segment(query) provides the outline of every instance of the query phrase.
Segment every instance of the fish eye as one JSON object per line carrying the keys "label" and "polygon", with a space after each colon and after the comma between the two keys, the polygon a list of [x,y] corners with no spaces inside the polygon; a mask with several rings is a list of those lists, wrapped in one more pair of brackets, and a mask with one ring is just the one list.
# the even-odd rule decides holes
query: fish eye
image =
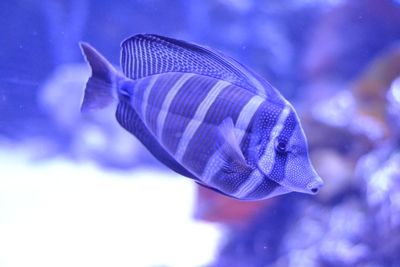
{"label": "fish eye", "polygon": [[287,150],[287,142],[284,140],[278,140],[276,143],[275,148],[277,152],[281,153],[285,153]]}

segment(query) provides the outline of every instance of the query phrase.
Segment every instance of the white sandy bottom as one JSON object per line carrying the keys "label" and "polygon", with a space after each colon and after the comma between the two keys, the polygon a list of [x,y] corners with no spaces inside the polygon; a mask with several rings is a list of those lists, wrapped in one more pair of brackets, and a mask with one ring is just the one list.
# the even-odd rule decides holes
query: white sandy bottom
{"label": "white sandy bottom", "polygon": [[78,165],[61,159],[35,163],[27,161],[23,156],[10,154],[0,150],[0,266],[112,266],[200,266],[212,261],[220,236],[220,230],[217,226],[194,221],[191,217],[193,212],[194,184],[183,178],[174,178],[176,175],[144,170],[128,174],[106,172],[88,164]]}

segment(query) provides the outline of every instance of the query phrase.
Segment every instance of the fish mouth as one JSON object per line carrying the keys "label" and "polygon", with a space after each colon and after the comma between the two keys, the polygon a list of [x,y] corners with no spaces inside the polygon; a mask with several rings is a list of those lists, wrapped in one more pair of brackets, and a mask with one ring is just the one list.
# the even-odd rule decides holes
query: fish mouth
{"label": "fish mouth", "polygon": [[272,181],[273,181],[279,185],[286,188],[291,191],[304,193],[308,194],[315,195],[320,191],[324,184],[323,180],[317,175],[314,170],[314,175],[312,175],[311,182],[305,185],[301,186],[297,186],[290,183],[285,182],[285,178],[279,181],[272,179],[258,166],[257,165],[257,169],[266,177]]}
{"label": "fish mouth", "polygon": [[324,184],[323,180],[318,176],[313,181],[308,184],[306,188],[307,188],[308,192],[307,193],[314,195],[318,193],[323,186]]}

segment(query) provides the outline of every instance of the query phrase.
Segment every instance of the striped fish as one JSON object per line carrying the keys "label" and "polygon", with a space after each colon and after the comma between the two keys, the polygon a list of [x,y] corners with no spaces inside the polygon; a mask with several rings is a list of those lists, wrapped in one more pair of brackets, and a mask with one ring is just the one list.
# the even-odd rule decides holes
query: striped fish
{"label": "striped fish", "polygon": [[149,151],[161,162],[179,174],[194,179],[197,183],[228,196],[243,200],[259,200],[294,191],[315,194],[323,183],[310,163],[306,139],[295,110],[274,87],[250,69],[217,51],[190,43],[162,36],[149,34],[139,34],[124,40],[121,45],[121,62],[122,72],[115,69],[103,56],[87,43],[80,44],[84,55],[92,70],[92,74],[87,83],[81,109],[84,111],[104,107],[115,101],[117,102],[116,117],[121,126],[138,138]]}

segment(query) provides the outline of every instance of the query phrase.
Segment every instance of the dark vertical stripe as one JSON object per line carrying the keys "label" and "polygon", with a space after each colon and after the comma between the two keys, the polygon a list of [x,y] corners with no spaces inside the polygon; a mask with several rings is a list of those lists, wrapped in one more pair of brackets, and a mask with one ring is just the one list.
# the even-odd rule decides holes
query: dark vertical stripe
{"label": "dark vertical stripe", "polygon": [[148,77],[141,79],[137,80],[137,81],[133,90],[133,96],[131,97],[132,105],[136,111],[137,111],[140,116],[143,116],[143,114],[141,114],[142,105],[144,93],[149,84],[150,84],[152,77]]}
{"label": "dark vertical stripe", "polygon": [[163,101],[168,93],[169,91],[182,75],[182,73],[168,73],[164,74],[158,74],[160,75],[158,79],[154,85],[152,90],[149,96],[148,101],[146,113],[146,124],[149,129],[155,134],[157,129],[157,118],[162,106]]}
{"label": "dark vertical stripe", "polygon": [[238,190],[246,179],[251,175],[252,171],[253,170],[249,168],[249,169],[244,171],[238,172],[225,173],[223,170],[220,170],[213,176],[212,181],[213,186],[214,186],[219,189],[226,193],[232,194],[238,191]]}
{"label": "dark vertical stripe", "polygon": [[[270,190],[273,186],[273,189],[279,185],[276,182],[282,181],[285,177],[285,173],[287,158],[288,157],[287,153],[280,153],[276,152],[275,155],[273,168],[268,176],[268,179],[264,179],[260,186],[248,195],[254,197],[259,196],[266,195],[266,190]],[[296,117],[294,112],[290,111],[289,117],[285,120],[284,126],[279,136],[278,135],[278,140],[285,140],[288,142],[293,134],[297,123]]]}
{"label": "dark vertical stripe", "polygon": [[257,189],[252,192],[250,192],[246,198],[249,199],[259,199],[264,198],[273,192],[276,188],[280,186],[279,184],[267,178],[265,178],[261,184],[257,187]]}
{"label": "dark vertical stripe", "polygon": [[177,162],[176,162],[174,158],[169,155],[148,130],[135,111],[135,110],[130,107],[128,103],[121,101],[118,105],[116,113],[116,117],[121,126],[127,130],[139,139],[139,140],[157,159],[170,168],[181,175],[196,179],[195,177]]}
{"label": "dark vertical stripe", "polygon": [[[248,158],[249,162],[257,163],[260,158],[264,153],[270,138],[271,132],[274,127],[278,123],[279,117],[284,107],[284,104],[281,105],[276,103],[270,104],[267,102],[260,110],[260,114],[257,116],[253,126],[253,138],[249,139],[249,149],[246,150],[246,153],[252,151],[257,152],[257,153],[250,154],[244,155]],[[259,148],[259,150],[255,151],[254,148]]]}
{"label": "dark vertical stripe", "polygon": [[190,79],[174,98],[167,116],[162,137],[163,143],[169,150],[173,154],[175,154],[178,145],[181,137],[187,126],[194,115],[198,107],[212,87],[216,84],[217,80],[203,76],[195,76]]}
{"label": "dark vertical stripe", "polygon": [[[231,117],[234,123],[235,123],[240,112],[245,104],[247,103],[251,96],[247,92],[243,90],[238,90],[236,86],[229,86],[223,90],[223,91],[213,104],[208,111],[203,123],[219,126],[222,121],[227,117]],[[208,142],[212,139],[209,138],[215,133],[207,132],[203,132],[203,135],[197,135],[197,142]]]}
{"label": "dark vertical stripe", "polygon": [[[248,164],[253,167],[256,167],[258,161],[264,150],[264,148],[267,144],[270,135],[273,128],[277,122],[280,114],[279,106],[273,105],[267,101],[260,106],[260,107],[253,117],[243,138],[241,146],[244,156]],[[237,192],[241,186],[243,186],[249,178],[251,174],[240,176],[244,179],[238,181],[234,184],[225,185],[223,181],[219,178],[224,176],[223,170],[219,170],[214,176],[212,180],[215,181],[215,184],[220,187],[228,187],[229,190],[235,190],[232,192]],[[259,151],[256,151],[258,147]]]}
{"label": "dark vertical stripe", "polygon": [[278,141],[280,141],[289,142],[290,138],[291,138],[298,123],[296,117],[295,112],[292,110],[289,115],[284,124],[284,126],[279,136],[278,137]]}
{"label": "dark vertical stripe", "polygon": [[253,95],[247,91],[232,85],[225,88],[214,102],[209,109],[203,122],[194,135],[187,148],[183,160],[185,166],[189,166],[197,174],[201,174],[209,159],[216,151],[218,148],[215,135],[218,134],[218,127],[224,119],[231,117],[234,123],[235,123],[243,107],[250,99]]}

